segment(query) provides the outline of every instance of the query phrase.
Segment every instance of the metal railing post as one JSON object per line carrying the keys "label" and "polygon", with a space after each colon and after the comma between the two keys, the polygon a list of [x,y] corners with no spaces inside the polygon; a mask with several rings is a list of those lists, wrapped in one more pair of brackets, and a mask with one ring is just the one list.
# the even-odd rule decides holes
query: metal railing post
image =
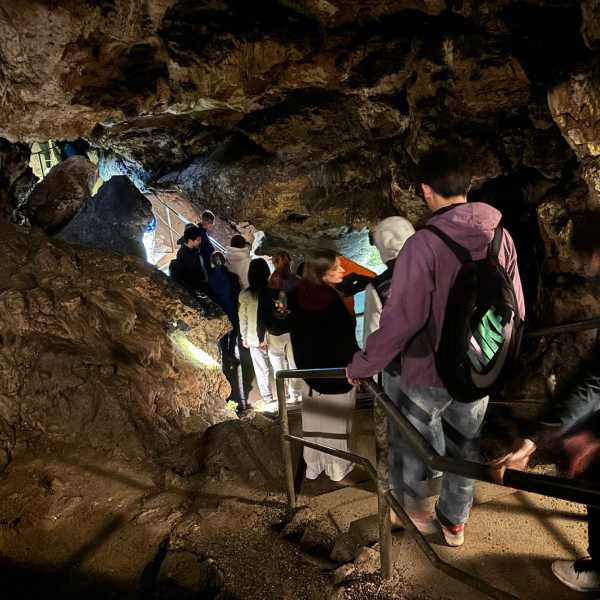
{"label": "metal railing post", "polygon": [[287,437],[289,434],[289,424],[286,400],[285,385],[285,380],[281,377],[276,376],[276,385],[280,419],[281,425],[281,440],[285,482],[288,500],[288,506],[291,512],[296,508],[296,496],[294,486],[294,477],[292,461],[291,443]]}
{"label": "metal railing post", "polygon": [[388,456],[388,423],[387,418],[377,403],[375,403],[373,413],[376,448],[377,491],[378,509],[378,521],[380,544],[380,558],[382,577],[386,580],[391,579],[393,573],[392,540],[390,516],[390,507],[385,495],[389,487]]}

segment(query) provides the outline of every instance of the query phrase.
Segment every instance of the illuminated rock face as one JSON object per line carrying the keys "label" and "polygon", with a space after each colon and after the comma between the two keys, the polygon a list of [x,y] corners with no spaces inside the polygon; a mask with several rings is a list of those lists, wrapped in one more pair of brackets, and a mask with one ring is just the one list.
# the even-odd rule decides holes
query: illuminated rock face
{"label": "illuminated rock face", "polygon": [[[412,170],[425,151],[440,143],[467,151],[474,174],[473,198],[491,202],[501,210],[518,246],[531,322],[546,323],[597,312],[592,293],[582,292],[569,240],[574,213],[600,207],[598,48],[598,9],[595,0],[513,2],[509,0],[317,0],[257,2],[193,0],[134,0],[91,2],[66,0],[59,3],[5,2],[0,17],[1,90],[0,135],[15,143],[83,137],[100,151],[100,173],[128,175],[140,187],[158,187],[184,195],[200,209],[210,208],[225,219],[264,230],[273,245],[286,246],[298,253],[326,237],[349,252],[362,228],[392,214],[402,214],[418,225],[428,213],[413,185]],[[26,147],[0,142],[0,213],[5,220],[27,195]],[[527,373],[536,373],[535,389],[542,389],[545,375],[561,369],[559,352],[547,352],[540,346],[531,350]],[[556,347],[577,358],[587,339],[576,337],[556,342]]]}
{"label": "illuminated rock face", "polygon": [[156,458],[178,445],[187,434],[203,432],[207,427],[228,417],[224,405],[230,389],[219,369],[217,340],[229,328],[226,319],[210,304],[197,310],[182,303],[178,290],[166,277],[140,259],[89,250],[49,240],[43,233],[6,225],[0,226],[0,248],[5,261],[0,278],[0,442],[4,461],[15,448],[39,444],[43,447],[68,444],[127,458]]}

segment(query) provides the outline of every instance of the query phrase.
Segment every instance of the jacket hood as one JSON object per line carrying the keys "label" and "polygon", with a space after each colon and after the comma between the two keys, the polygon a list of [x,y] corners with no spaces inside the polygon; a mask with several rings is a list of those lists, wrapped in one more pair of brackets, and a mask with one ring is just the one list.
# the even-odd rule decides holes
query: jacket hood
{"label": "jacket hood", "polygon": [[487,204],[479,202],[458,204],[430,218],[428,224],[434,225],[450,236],[460,245],[473,252],[481,252],[489,245],[501,220],[502,216],[498,210]]}
{"label": "jacket hood", "polygon": [[316,284],[302,278],[297,288],[297,302],[299,306],[305,310],[312,311],[321,311],[326,309],[339,295],[332,287],[324,284]]}
{"label": "jacket hood", "polygon": [[230,263],[235,262],[242,261],[250,259],[250,248],[239,248],[227,246],[226,249],[226,255],[227,259]]}
{"label": "jacket hood", "polygon": [[396,258],[408,238],[415,233],[414,226],[406,219],[399,216],[394,216],[385,219],[378,223],[373,233],[374,244],[379,252],[382,261],[386,263]]}

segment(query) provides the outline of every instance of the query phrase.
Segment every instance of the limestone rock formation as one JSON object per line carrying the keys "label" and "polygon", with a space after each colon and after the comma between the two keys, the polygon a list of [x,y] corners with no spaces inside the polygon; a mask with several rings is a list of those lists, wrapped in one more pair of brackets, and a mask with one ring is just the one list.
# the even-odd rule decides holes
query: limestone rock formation
{"label": "limestone rock formation", "polygon": [[598,3],[594,0],[577,1],[441,0],[270,0],[259,4],[234,0],[161,0],[83,3],[67,0],[58,4],[4,2],[0,17],[0,50],[5,65],[0,78],[4,101],[0,106],[0,134],[13,141],[84,138],[100,151],[103,174],[126,174],[141,188],[183,194],[199,208],[210,208],[228,221],[248,223],[295,248],[369,225],[390,214],[402,214],[419,224],[428,211],[414,188],[412,170],[425,151],[440,143],[468,151],[474,176],[472,197],[498,206],[518,246],[531,324],[554,319],[551,298],[560,282],[577,276],[569,238],[575,213],[600,207],[600,169],[598,143]]}
{"label": "limestone rock formation", "polygon": [[53,167],[47,175],[34,189],[28,198],[26,206],[21,209],[27,216],[31,224],[36,225],[49,232],[54,233],[71,220],[90,196],[98,175],[97,167],[84,156],[72,156]]}
{"label": "limestone rock formation", "polygon": [[219,368],[217,341],[230,326],[220,312],[211,306],[198,310],[182,304],[178,289],[160,272],[136,257],[120,257],[51,240],[42,232],[4,224],[0,228],[1,250],[4,262],[0,280],[0,446],[6,453],[26,446],[69,445],[128,458],[154,458],[178,445],[184,436],[201,431],[227,417],[224,404],[230,389]]}
{"label": "limestone rock formation", "polygon": [[590,194],[589,208],[600,209],[600,72],[600,66],[596,65],[588,69],[575,72],[567,79],[552,89],[549,94],[549,105],[555,120],[569,144],[579,159],[581,166],[581,175],[588,185]]}
{"label": "limestone rock formation", "polygon": [[0,138],[0,221],[10,221],[16,209],[24,202],[35,185],[36,179],[29,165],[30,149],[24,144],[11,144],[7,140]]}
{"label": "limestone rock formation", "polygon": [[125,176],[115,176],[103,185],[95,196],[89,199],[75,216],[62,230],[59,235],[60,239],[72,243],[126,255],[146,257],[146,252],[142,242],[143,235],[152,217],[151,204]]}

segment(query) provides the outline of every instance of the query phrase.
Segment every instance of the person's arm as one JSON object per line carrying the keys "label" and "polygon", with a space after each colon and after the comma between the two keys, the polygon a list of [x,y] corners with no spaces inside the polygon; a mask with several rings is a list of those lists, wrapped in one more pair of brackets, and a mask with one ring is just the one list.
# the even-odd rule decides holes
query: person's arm
{"label": "person's arm", "polygon": [[539,420],[539,431],[537,436],[540,441],[550,440],[564,434],[589,419],[592,415],[600,410],[600,348],[597,347],[582,377],[569,393],[558,399],[544,405]]}
{"label": "person's arm", "polygon": [[364,350],[356,353],[347,369],[348,377],[354,379],[370,377],[382,370],[402,351],[417,332],[423,328],[429,319],[431,303],[431,295],[434,288],[433,263],[433,254],[422,236],[433,235],[423,231],[408,240],[399,255],[395,263],[391,286],[390,296],[382,312],[379,329],[370,335]]}
{"label": "person's arm", "polygon": [[379,326],[381,314],[383,307],[381,301],[377,292],[373,285],[368,285],[365,292],[364,318],[363,327],[363,347],[365,347],[370,334],[377,330]]}
{"label": "person's arm", "polygon": [[506,250],[507,250],[506,267],[506,271],[510,278],[511,278],[521,321],[524,321],[526,315],[524,298],[519,270],[516,250],[512,238],[506,229],[504,229],[504,233],[507,237]]}
{"label": "person's arm", "polygon": [[271,297],[267,290],[264,290],[259,294],[257,316],[257,332],[258,338],[261,344],[264,342],[266,334],[266,329],[268,316],[267,312],[270,308]]}
{"label": "person's arm", "polygon": [[[542,410],[536,429],[527,437],[517,442],[515,450],[495,461],[499,480],[502,480],[504,469],[509,468],[523,470],[528,466],[529,460],[538,447],[551,444],[578,426],[589,420],[592,415],[600,410],[600,353],[597,347],[594,357],[580,382],[562,399],[546,404]],[[591,431],[581,431],[563,439],[563,450],[569,458],[569,475],[573,477],[581,473],[596,455],[600,447],[600,440]]]}
{"label": "person's arm", "polygon": [[248,322],[248,303],[247,294],[243,293],[239,295],[239,304],[238,315],[239,319],[240,335],[243,345],[247,348]]}

